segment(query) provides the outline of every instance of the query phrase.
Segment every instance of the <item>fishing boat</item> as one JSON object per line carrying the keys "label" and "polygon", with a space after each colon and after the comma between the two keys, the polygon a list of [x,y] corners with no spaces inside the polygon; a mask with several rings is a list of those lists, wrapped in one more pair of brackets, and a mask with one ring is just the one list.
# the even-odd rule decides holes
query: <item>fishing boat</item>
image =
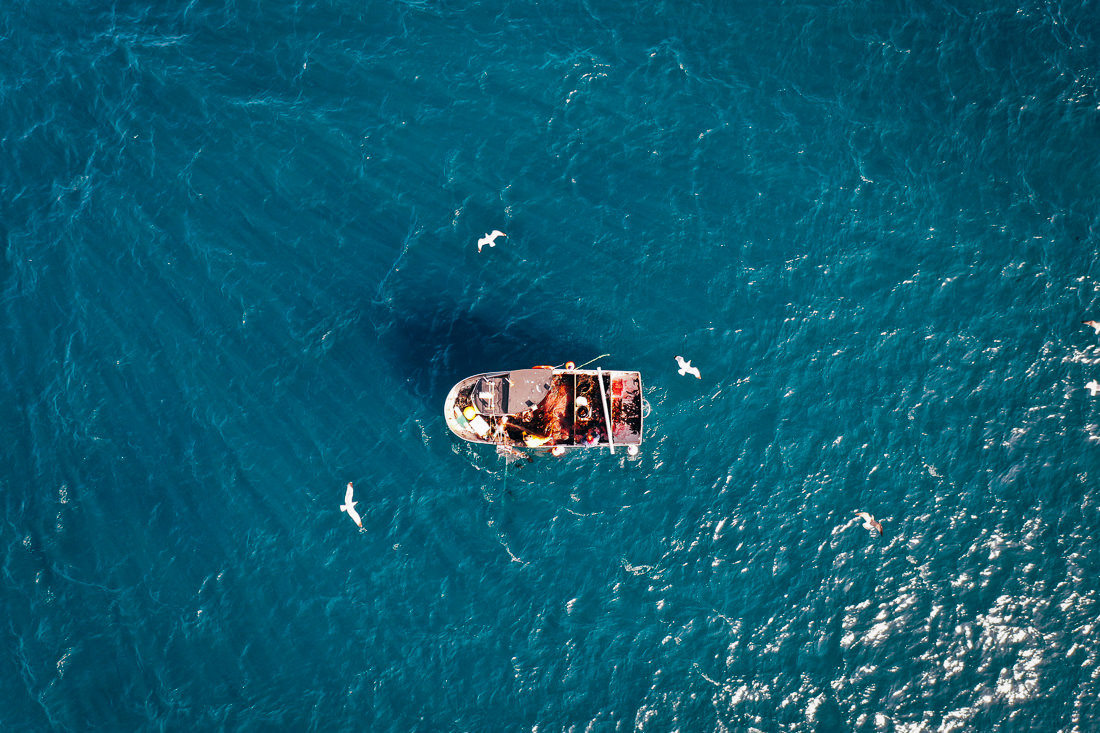
{"label": "fishing boat", "polygon": [[455,434],[467,441],[498,446],[502,449],[547,449],[557,453],[576,448],[608,448],[613,454],[616,447],[623,447],[633,454],[642,441],[644,412],[648,412],[648,405],[643,398],[640,372],[575,368],[571,362],[561,368],[544,366],[508,371],[483,373],[461,380],[449,391],[443,411],[448,425]]}

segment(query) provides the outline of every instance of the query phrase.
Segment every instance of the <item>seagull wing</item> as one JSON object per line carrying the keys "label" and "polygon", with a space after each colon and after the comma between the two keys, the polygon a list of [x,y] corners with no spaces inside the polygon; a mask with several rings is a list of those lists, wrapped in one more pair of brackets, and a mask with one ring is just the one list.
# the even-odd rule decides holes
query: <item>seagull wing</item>
{"label": "seagull wing", "polygon": [[499,230],[494,230],[489,234],[490,238],[495,239],[500,236],[507,236],[505,233]]}
{"label": "seagull wing", "polygon": [[349,509],[354,506],[353,497],[353,482],[348,482],[346,489],[345,500],[345,504]]}
{"label": "seagull wing", "polygon": [[347,506],[347,512],[354,522],[362,529],[362,523],[360,515],[357,512],[352,506]]}

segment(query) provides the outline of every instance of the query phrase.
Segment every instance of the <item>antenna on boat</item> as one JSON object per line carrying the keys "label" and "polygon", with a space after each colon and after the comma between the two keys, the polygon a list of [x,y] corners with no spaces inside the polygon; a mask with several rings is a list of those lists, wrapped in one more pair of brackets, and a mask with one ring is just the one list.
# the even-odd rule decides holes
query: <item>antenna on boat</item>
{"label": "antenna on boat", "polygon": [[608,402],[604,385],[602,368],[597,367],[597,380],[599,384],[604,413],[605,423],[608,435],[608,446],[612,455],[615,453],[615,449],[612,432],[612,423],[611,414],[608,408]]}
{"label": "antenna on boat", "polygon": [[581,365],[575,368],[577,369],[582,369],[598,360],[611,355],[611,354],[603,354]]}

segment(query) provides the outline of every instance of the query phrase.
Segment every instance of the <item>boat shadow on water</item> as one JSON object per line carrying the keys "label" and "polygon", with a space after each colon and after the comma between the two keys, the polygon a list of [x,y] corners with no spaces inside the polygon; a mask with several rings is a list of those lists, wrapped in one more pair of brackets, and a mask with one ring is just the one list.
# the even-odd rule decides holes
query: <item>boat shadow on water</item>
{"label": "boat shadow on water", "polygon": [[504,313],[437,304],[435,308],[389,309],[376,313],[373,319],[384,355],[391,360],[412,394],[431,412],[439,412],[449,391],[456,381],[471,375],[489,371],[525,368],[537,365],[559,365],[569,360],[581,363],[599,355],[599,347],[560,328],[554,323],[544,323],[535,318],[511,317]]}

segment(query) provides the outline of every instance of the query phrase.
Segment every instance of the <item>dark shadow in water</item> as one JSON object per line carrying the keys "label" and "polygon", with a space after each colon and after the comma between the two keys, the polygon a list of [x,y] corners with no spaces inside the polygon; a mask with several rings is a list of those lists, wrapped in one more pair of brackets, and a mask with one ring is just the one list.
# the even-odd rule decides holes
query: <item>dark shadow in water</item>
{"label": "dark shadow in water", "polygon": [[376,308],[372,318],[383,353],[394,363],[396,372],[402,375],[412,393],[424,399],[432,409],[439,407],[454,383],[466,377],[483,372],[527,368],[537,365],[559,365],[571,360],[579,365],[601,353],[591,340],[576,336],[584,327],[579,324],[576,330],[556,327],[559,323],[546,323],[534,318],[524,318],[490,307],[472,307],[435,301],[414,304],[408,308]]}

